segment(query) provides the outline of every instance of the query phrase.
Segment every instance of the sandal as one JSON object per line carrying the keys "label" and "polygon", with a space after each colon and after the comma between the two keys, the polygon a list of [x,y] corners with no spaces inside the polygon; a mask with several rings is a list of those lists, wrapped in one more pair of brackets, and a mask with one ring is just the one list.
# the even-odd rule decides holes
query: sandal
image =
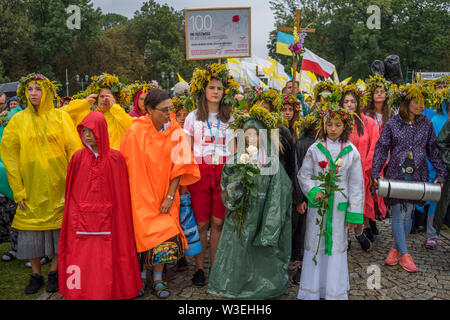
{"label": "sandal", "polygon": [[[161,280],[158,280],[153,282],[152,290],[155,295],[159,298],[162,299],[166,299],[170,296],[171,292],[170,292],[166,282]],[[168,294],[167,296],[163,296],[162,294],[163,292],[167,292]],[[156,288],[157,284],[158,286],[160,284],[164,285],[163,286],[159,288]]]}
{"label": "sandal", "polygon": [[2,256],[2,261],[5,262],[9,262],[15,260],[17,258],[16,255],[17,254],[16,251],[12,250],[11,250],[7,252]]}

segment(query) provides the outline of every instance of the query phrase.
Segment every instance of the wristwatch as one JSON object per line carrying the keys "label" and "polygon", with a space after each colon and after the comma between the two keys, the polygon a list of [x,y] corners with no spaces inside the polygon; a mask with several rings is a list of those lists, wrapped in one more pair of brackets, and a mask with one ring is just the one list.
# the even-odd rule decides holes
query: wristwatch
{"label": "wristwatch", "polygon": [[167,198],[171,200],[174,200],[174,197],[173,196],[167,195]]}

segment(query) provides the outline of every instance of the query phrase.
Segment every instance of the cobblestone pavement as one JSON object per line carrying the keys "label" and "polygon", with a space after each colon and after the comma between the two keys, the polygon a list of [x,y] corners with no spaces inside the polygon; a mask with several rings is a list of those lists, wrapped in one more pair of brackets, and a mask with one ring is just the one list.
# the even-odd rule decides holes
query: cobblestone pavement
{"label": "cobblestone pavement", "polygon": [[[384,265],[384,260],[393,243],[390,220],[377,221],[377,226],[380,232],[375,241],[370,252],[364,252],[354,237],[348,259],[349,263],[350,283],[349,300],[356,300],[446,300],[450,299],[450,238],[448,234],[442,233],[438,241],[438,246],[436,250],[429,250],[424,247],[425,233],[413,234],[408,236],[407,245],[409,252],[413,257],[419,272],[415,273],[409,273],[403,270],[399,265],[392,267]],[[173,268],[169,274],[169,284],[172,294],[169,300],[222,300],[222,298],[205,293],[207,287],[194,287],[191,282],[194,271],[194,257],[188,257],[189,265],[187,271],[177,272]],[[298,292],[298,285],[290,284],[287,293],[273,300],[295,300]],[[373,280],[377,266],[381,276],[380,287],[373,289],[368,289],[368,284],[375,284]],[[144,296],[136,300],[158,300],[151,292],[151,288],[146,288]],[[43,294],[39,299],[61,299],[61,295],[55,294],[51,295]],[[208,276],[208,254],[206,254],[205,269],[206,276]]]}

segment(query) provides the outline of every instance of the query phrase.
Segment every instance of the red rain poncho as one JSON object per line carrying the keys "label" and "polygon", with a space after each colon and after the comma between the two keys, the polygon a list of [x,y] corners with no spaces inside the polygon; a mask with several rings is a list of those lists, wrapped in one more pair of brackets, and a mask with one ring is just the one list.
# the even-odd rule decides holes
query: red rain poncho
{"label": "red rain poncho", "polygon": [[66,201],[62,228],[59,241],[59,283],[60,293],[68,300],[75,299],[106,300],[129,299],[136,297],[142,286],[134,236],[128,178],[125,160],[119,152],[110,148],[108,136],[107,124],[104,116],[100,112],[96,111],[89,114],[77,128],[81,138],[85,126],[93,131],[98,147],[98,158],[82,139],[85,148],[75,153],[69,165],[67,176],[65,197]]}
{"label": "red rain poncho", "polygon": [[370,187],[372,182],[371,177],[371,170],[375,146],[379,136],[378,128],[375,121],[371,118],[361,113],[360,115],[363,125],[363,135],[359,137],[356,125],[349,139],[355,146],[360,154],[364,178],[364,186],[365,190],[364,199],[364,217],[369,218],[374,221],[375,219],[375,215],[374,200],[370,192]]}

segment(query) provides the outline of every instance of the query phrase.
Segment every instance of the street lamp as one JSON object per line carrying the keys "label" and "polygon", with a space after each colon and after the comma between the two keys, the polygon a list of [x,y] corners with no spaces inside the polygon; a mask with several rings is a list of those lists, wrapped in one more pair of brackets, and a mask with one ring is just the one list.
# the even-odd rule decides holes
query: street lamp
{"label": "street lamp", "polygon": [[82,91],[84,91],[84,84],[87,83],[85,84],[89,83],[89,75],[84,75],[84,77],[77,74],[76,76],[76,80],[79,85],[81,82]]}

